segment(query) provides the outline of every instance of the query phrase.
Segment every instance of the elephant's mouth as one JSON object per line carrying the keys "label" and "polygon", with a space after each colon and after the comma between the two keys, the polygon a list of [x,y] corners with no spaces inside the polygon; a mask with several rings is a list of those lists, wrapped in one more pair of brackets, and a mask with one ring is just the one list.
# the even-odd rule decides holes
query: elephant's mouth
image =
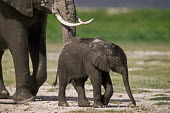
{"label": "elephant's mouth", "polygon": [[82,25],[84,25],[88,24],[92,22],[94,18],[90,19],[90,20],[85,22],[80,19],[81,18],[77,17],[77,21],[80,23],[71,23],[64,20],[59,14],[55,14],[55,15],[60,22],[64,25],[72,27]]}

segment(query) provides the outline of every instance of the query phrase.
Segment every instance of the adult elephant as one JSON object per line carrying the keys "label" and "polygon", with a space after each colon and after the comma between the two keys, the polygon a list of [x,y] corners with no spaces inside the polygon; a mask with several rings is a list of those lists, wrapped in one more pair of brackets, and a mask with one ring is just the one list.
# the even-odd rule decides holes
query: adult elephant
{"label": "adult elephant", "polygon": [[[74,0],[71,2],[66,2],[72,0],[64,0],[58,5],[58,0],[54,1],[55,0],[0,0],[0,63],[4,52],[6,49],[9,49],[12,55],[14,64],[16,79],[16,91],[13,97],[14,101],[20,103],[32,100],[34,95],[36,95],[38,91],[40,86],[45,82],[47,77],[46,62],[46,33],[47,13],[54,13],[63,24],[73,26],[74,26],[86,23],[70,23],[63,20],[59,14],[63,11],[59,9],[59,5],[63,7],[70,6],[74,6]],[[5,87],[3,78],[1,62],[0,64],[0,98],[9,98],[9,93]],[[29,53],[32,61],[33,69],[33,73],[30,77],[29,63]]]}
{"label": "adult elephant", "polygon": [[[112,97],[113,91],[112,82],[109,73],[110,69],[114,72],[116,72],[122,74],[124,84],[128,95],[131,100],[133,105],[136,106],[136,103],[132,95],[132,94],[129,83],[128,76],[128,71],[127,60],[126,56],[124,52],[119,46],[109,42],[100,39],[90,38],[76,38],[72,37],[72,42],[69,43],[64,46],[61,53],[59,57],[58,65],[58,69],[57,73],[56,80],[53,85],[56,85],[57,81],[57,76],[59,76],[59,92],[58,96],[59,100],[59,106],[69,106],[66,100],[65,93],[66,87],[68,83],[72,83],[78,94],[78,105],[82,107],[86,107],[90,105],[85,95],[85,91],[84,86],[85,82],[89,76],[92,83],[93,87],[94,107],[103,107],[108,104],[111,97]],[[105,89],[105,93],[101,96],[101,86],[102,84]]]}

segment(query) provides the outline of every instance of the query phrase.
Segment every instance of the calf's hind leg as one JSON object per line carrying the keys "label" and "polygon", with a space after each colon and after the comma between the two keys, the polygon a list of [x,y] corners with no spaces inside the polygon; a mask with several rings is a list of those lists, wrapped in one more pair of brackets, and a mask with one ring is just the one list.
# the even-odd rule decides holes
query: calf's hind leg
{"label": "calf's hind leg", "polygon": [[9,93],[5,87],[3,78],[2,67],[2,56],[4,52],[5,51],[0,51],[0,99],[5,99],[9,97]]}
{"label": "calf's hind leg", "polygon": [[68,84],[66,80],[64,78],[63,80],[61,76],[59,76],[59,88],[58,99],[59,101],[58,106],[65,106],[65,107],[70,105],[67,103],[65,94],[66,88]]}

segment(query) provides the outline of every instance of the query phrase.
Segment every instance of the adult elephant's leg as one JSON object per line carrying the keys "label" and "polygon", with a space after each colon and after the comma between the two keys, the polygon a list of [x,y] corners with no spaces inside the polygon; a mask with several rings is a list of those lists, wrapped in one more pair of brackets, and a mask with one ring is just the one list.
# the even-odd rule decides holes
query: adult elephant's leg
{"label": "adult elephant's leg", "polygon": [[2,67],[2,61],[1,63],[2,59],[2,56],[4,52],[5,51],[0,51],[0,99],[5,99],[9,97],[9,93],[5,87],[3,78]]}
{"label": "adult elephant's leg", "polygon": [[89,101],[88,100],[85,95],[85,87],[84,89],[85,81],[88,79],[76,79],[72,80],[72,83],[74,87],[78,94],[78,105],[81,107],[89,107],[90,105]]}
{"label": "adult elephant's leg", "polygon": [[34,96],[36,95],[38,91],[40,86],[46,81],[47,76],[47,72],[46,55],[46,29],[47,15],[42,13],[37,16],[37,22],[32,26],[31,31],[29,37],[29,42],[30,54],[33,66],[32,84],[33,87],[31,87],[31,92]]}
{"label": "adult elephant's leg", "polygon": [[12,26],[10,31],[8,35],[7,33],[7,43],[12,55],[15,69],[16,81],[16,91],[13,97],[14,101],[16,101],[18,103],[24,103],[24,102],[33,100],[33,97],[31,93],[30,92],[30,78],[29,63],[28,46],[28,38],[26,30],[22,26],[20,23],[19,25],[16,21],[16,24],[12,25],[10,26]]}
{"label": "adult elephant's leg", "polygon": [[112,82],[110,77],[109,72],[103,72],[102,77],[102,84],[105,90],[105,92],[102,96],[102,102],[105,106],[106,105],[109,103],[110,98],[111,98],[113,93],[113,89]]}

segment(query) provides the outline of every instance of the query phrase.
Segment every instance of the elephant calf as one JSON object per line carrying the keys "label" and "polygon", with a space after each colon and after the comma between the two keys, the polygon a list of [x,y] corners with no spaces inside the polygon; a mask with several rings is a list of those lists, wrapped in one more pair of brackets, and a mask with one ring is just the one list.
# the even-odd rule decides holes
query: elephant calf
{"label": "elephant calf", "polygon": [[[123,80],[127,93],[131,100],[133,105],[136,106],[136,103],[132,95],[128,79],[128,74],[127,59],[125,54],[123,50],[118,46],[114,44],[100,39],[90,38],[79,38],[78,41],[75,41],[65,45],[59,57],[58,65],[58,69],[57,73],[56,80],[53,85],[57,85],[57,76],[59,76],[59,92],[58,96],[59,102],[59,106],[69,106],[69,105],[66,100],[65,93],[66,87],[68,83],[72,83],[74,87],[78,94],[78,105],[82,107],[87,107],[91,105],[85,95],[85,90],[84,88],[85,82],[88,78],[89,77],[92,83],[93,87],[94,107],[103,107],[108,104],[111,97],[112,97],[113,91],[112,82],[109,73],[110,69],[114,72],[116,72],[122,74]],[[103,85],[105,92],[102,96],[101,92],[101,85]]]}

